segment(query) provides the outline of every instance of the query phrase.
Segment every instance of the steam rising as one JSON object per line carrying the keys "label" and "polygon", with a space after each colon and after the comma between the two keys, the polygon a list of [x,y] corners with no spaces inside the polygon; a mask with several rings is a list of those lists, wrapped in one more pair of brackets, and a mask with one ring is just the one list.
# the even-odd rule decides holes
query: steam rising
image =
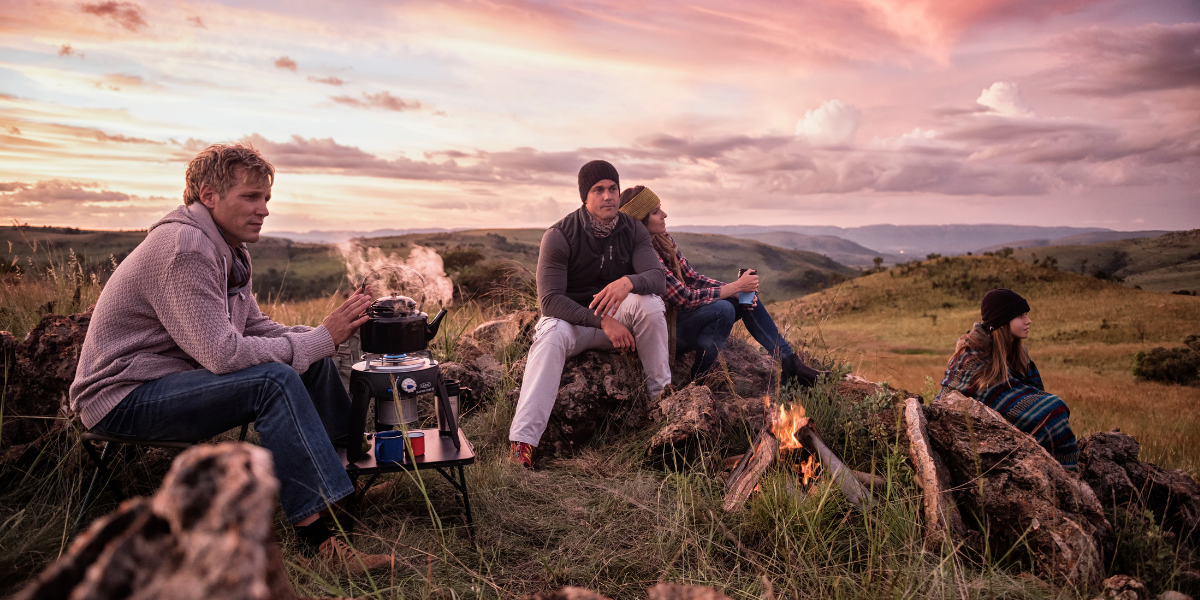
{"label": "steam rising", "polygon": [[446,276],[442,259],[433,249],[417,245],[413,246],[406,261],[393,253],[385,256],[379,247],[365,247],[356,241],[348,241],[337,245],[338,250],[345,262],[351,286],[357,286],[370,276],[366,282],[373,298],[394,294],[408,296],[423,305],[423,310],[428,311],[433,308],[449,306],[452,302],[453,292],[453,282]]}

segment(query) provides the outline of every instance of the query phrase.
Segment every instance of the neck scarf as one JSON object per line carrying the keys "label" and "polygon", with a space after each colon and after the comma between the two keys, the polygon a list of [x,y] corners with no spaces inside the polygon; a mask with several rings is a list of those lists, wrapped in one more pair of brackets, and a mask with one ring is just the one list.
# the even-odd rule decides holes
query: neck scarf
{"label": "neck scarf", "polygon": [[619,219],[618,217],[614,217],[611,221],[606,222],[594,217],[584,208],[590,222],[593,234],[599,239],[603,239],[607,237],[614,231]]}
{"label": "neck scarf", "polygon": [[248,285],[251,275],[251,268],[248,253],[243,245],[232,246],[218,226],[218,230],[226,244],[231,248],[233,256],[233,263],[230,267],[230,271],[227,279],[227,296],[231,297],[242,292],[244,288]]}

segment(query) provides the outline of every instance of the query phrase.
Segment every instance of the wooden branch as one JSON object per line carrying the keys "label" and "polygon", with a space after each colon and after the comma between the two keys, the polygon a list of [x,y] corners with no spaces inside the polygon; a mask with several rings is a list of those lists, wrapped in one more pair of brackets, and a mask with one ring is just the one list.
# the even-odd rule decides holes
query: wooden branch
{"label": "wooden branch", "polygon": [[904,411],[911,459],[917,482],[922,491],[925,516],[925,546],[931,550],[939,550],[946,541],[947,534],[960,537],[965,536],[966,529],[951,492],[951,483],[948,470],[929,443],[926,423],[920,399],[907,398]]}
{"label": "wooden branch", "polygon": [[838,485],[849,502],[861,510],[872,507],[874,503],[870,493],[854,475],[852,470],[843,463],[823,442],[811,426],[806,426],[799,429],[796,433],[796,437],[809,452],[817,456],[822,468],[822,474],[829,474]]}
{"label": "wooden branch", "polygon": [[884,478],[877,475],[867,473],[859,471],[852,471],[852,476],[867,488],[886,488],[887,482]]}
{"label": "wooden branch", "polygon": [[728,512],[733,512],[742,508],[758,483],[761,476],[774,461],[778,453],[780,444],[777,438],[770,432],[771,423],[769,418],[760,432],[751,450],[746,453],[731,474],[726,484],[727,491],[723,504],[723,509]]}

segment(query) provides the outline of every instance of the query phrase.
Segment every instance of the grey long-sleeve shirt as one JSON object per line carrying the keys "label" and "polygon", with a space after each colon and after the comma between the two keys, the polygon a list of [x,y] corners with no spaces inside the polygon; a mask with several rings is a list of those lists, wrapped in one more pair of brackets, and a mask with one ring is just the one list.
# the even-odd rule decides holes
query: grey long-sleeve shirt
{"label": "grey long-sleeve shirt", "polygon": [[[558,228],[549,228],[541,240],[536,279],[540,306],[543,315],[558,318],[576,325],[600,328],[602,319],[590,309],[565,295],[568,281],[568,270],[571,247],[566,235]],[[632,265],[635,273],[626,275],[633,285],[631,293],[665,295],[665,273],[652,245],[649,232],[638,222],[633,237]]]}

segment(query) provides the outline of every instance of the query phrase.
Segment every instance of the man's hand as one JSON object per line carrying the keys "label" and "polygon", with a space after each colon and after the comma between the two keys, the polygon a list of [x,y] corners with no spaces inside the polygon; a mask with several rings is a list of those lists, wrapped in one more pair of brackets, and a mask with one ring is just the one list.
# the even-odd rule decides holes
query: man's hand
{"label": "man's hand", "polygon": [[323,320],[322,324],[329,332],[336,346],[346,342],[351,336],[368,318],[365,312],[371,301],[371,296],[356,290],[346,301]]}
{"label": "man's hand", "polygon": [[633,336],[629,330],[622,324],[610,316],[606,315],[602,317],[601,326],[605,334],[612,343],[615,348],[621,350],[635,350],[635,341]]}
{"label": "man's hand", "polygon": [[589,304],[589,308],[594,309],[597,316],[612,316],[634,287],[629,277],[622,277],[609,284],[594,296],[593,301]]}

